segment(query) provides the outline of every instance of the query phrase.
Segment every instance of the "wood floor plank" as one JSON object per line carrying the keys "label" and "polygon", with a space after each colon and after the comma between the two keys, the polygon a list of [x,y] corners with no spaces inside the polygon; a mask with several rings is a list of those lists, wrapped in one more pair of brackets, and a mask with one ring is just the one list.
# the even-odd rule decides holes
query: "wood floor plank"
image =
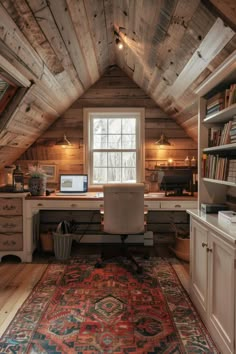
{"label": "wood floor plank", "polygon": [[0,336],[2,335],[14,317],[18,310],[29,295],[34,287],[40,279],[48,264],[25,264],[24,266],[15,278],[11,280],[6,288],[0,290]]}

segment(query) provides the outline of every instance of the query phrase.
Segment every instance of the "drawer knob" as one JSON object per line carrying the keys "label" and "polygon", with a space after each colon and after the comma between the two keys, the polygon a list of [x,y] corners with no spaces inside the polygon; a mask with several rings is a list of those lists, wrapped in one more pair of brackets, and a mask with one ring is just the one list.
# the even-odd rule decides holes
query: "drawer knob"
{"label": "drawer knob", "polygon": [[78,205],[76,204],[71,204],[71,207],[76,207]]}
{"label": "drawer knob", "polygon": [[42,203],[38,203],[37,206],[43,206],[43,204]]}
{"label": "drawer knob", "polygon": [[177,208],[181,208],[181,205],[177,204],[173,207]]}
{"label": "drawer knob", "polygon": [[202,247],[204,247],[202,248],[207,247],[207,243],[202,242]]}

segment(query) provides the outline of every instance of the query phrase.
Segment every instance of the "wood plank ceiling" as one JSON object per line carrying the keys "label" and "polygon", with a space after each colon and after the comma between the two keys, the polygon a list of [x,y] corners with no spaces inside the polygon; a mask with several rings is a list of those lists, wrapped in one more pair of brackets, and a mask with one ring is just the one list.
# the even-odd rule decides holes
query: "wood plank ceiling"
{"label": "wood plank ceiling", "polygon": [[[170,116],[185,129],[188,135],[197,141],[197,98],[193,90],[229,55],[236,49],[236,0],[69,0],[0,0],[0,76],[14,79],[22,89],[0,117],[0,168],[14,161],[77,99],[100,78],[109,66],[117,65],[132,79]],[[115,43],[118,34],[125,48],[120,52]]]}

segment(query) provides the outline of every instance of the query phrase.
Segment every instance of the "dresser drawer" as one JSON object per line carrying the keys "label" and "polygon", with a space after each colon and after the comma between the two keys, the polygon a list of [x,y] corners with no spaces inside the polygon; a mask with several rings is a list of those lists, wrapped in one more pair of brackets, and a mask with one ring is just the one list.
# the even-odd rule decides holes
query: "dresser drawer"
{"label": "dresser drawer", "polygon": [[0,233],[9,233],[22,232],[23,230],[23,223],[22,216],[0,216]]}
{"label": "dresser drawer", "polygon": [[194,209],[197,208],[197,201],[192,200],[190,201],[181,201],[177,200],[175,201],[172,200],[168,201],[161,201],[161,209],[178,210]]}
{"label": "dresser drawer", "polygon": [[23,237],[22,233],[16,233],[12,234],[0,233],[0,251],[19,251],[23,250]]}
{"label": "dresser drawer", "polygon": [[22,215],[22,199],[20,198],[0,198],[0,215]]}

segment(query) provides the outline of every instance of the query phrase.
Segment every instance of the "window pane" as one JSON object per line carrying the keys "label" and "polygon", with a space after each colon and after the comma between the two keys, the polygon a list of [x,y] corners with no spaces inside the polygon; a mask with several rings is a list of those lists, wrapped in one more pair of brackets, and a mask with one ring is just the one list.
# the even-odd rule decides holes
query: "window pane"
{"label": "window pane", "polygon": [[93,155],[93,166],[96,167],[107,167],[107,152],[94,152]]}
{"label": "window pane", "polygon": [[94,141],[93,148],[96,149],[107,149],[107,135],[94,135]]}
{"label": "window pane", "polygon": [[93,171],[93,183],[98,184],[108,183],[107,182],[107,168],[94,168]]}
{"label": "window pane", "polygon": [[111,149],[120,149],[121,147],[121,136],[119,135],[109,135],[108,138],[108,148]]}
{"label": "window pane", "polygon": [[136,169],[134,168],[123,168],[122,171],[122,182],[135,183],[136,181]]}
{"label": "window pane", "polygon": [[93,134],[107,134],[107,119],[94,119],[93,122]]}
{"label": "window pane", "polygon": [[122,138],[122,149],[135,149],[136,147],[136,136],[134,135],[123,135]]}
{"label": "window pane", "polygon": [[125,167],[135,167],[136,165],[136,152],[123,152],[122,155],[122,166]]}
{"label": "window pane", "polygon": [[108,155],[108,166],[111,167],[121,167],[121,153],[119,152],[109,152]]}
{"label": "window pane", "polygon": [[119,168],[108,168],[108,183],[122,182],[121,181],[121,169]]}
{"label": "window pane", "polygon": [[122,119],[122,133],[125,134],[136,134],[136,119],[134,118],[125,118],[127,119]]}
{"label": "window pane", "polygon": [[108,134],[121,134],[121,119],[108,119]]}

